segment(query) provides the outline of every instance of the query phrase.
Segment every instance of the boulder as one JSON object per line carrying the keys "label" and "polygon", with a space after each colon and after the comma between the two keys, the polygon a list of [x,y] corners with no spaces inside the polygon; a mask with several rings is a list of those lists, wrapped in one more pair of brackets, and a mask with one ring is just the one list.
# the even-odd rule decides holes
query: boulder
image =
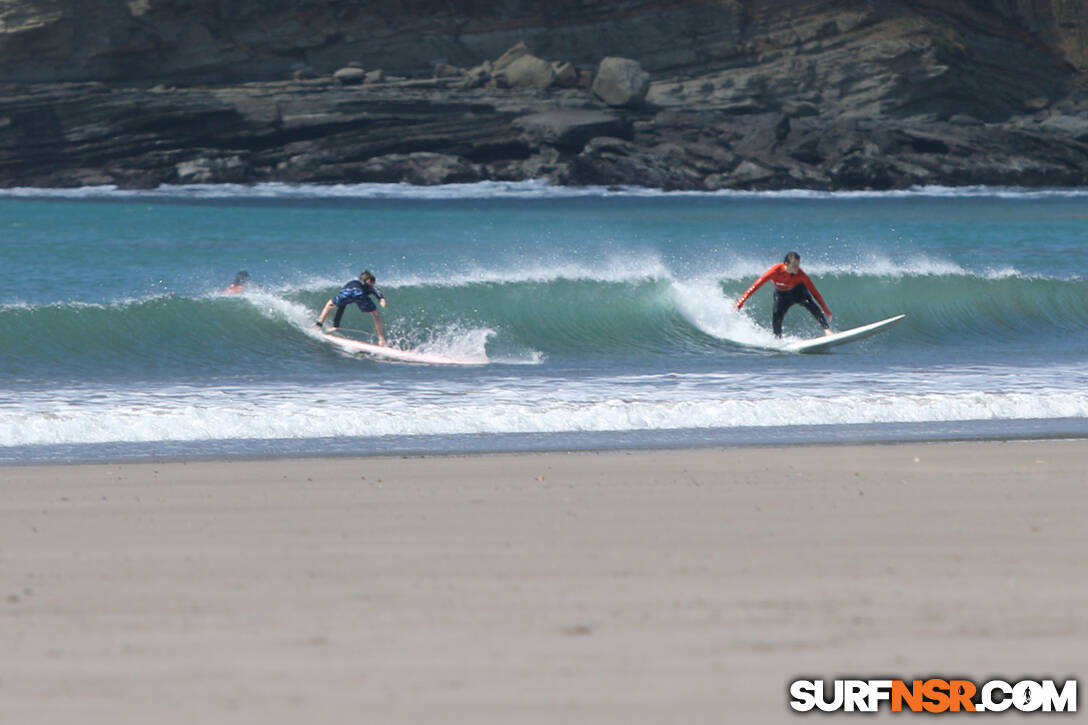
{"label": "boulder", "polygon": [[497,73],[503,70],[516,60],[531,53],[527,45],[523,42],[520,42],[510,48],[491,64],[493,73]]}
{"label": "boulder", "polygon": [[358,85],[364,83],[366,79],[366,72],[361,68],[349,66],[338,70],[333,73],[333,78],[340,83],[344,85]]}
{"label": "boulder", "polygon": [[637,61],[618,57],[606,57],[601,61],[592,87],[593,93],[610,106],[631,107],[642,105],[650,88],[650,77]]}
{"label": "boulder", "polygon": [[495,72],[495,80],[500,87],[521,88],[535,88],[544,89],[553,85],[556,78],[555,70],[551,63],[531,55],[523,55],[501,69]]}
{"label": "boulder", "polygon": [[733,170],[732,175],[733,180],[743,185],[764,183],[776,176],[777,172],[750,160],[743,161]]}

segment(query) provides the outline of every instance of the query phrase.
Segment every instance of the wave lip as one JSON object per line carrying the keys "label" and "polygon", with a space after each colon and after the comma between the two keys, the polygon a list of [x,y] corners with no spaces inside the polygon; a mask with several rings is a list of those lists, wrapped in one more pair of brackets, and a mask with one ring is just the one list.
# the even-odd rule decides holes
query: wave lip
{"label": "wave lip", "polygon": [[[650,361],[653,367],[678,358],[726,363],[739,347],[778,348],[770,332],[769,291],[761,289],[739,313],[732,305],[750,279],[722,279],[713,274],[689,282],[639,260],[630,267],[621,266],[595,274],[592,269],[553,269],[535,278],[533,270],[496,273],[492,281],[477,278],[386,287],[391,303],[383,312],[387,336],[393,345],[480,364],[499,361],[539,364],[545,359],[590,360],[610,357]],[[192,297],[162,295],[97,303],[0,304],[0,353],[15,377],[36,376],[42,370],[94,380],[108,372],[143,377],[146,370],[184,377],[251,369],[291,375],[314,364],[313,320],[331,292],[329,287],[283,295],[255,288],[241,295]],[[943,348],[942,356],[967,348],[1008,354],[1045,343],[1057,354],[1074,354],[1088,326],[1088,284],[1083,280],[1038,279],[1016,275],[901,274],[879,269],[879,276],[824,274],[816,281],[832,309],[834,330],[842,330],[905,313],[909,322],[865,345],[881,351]],[[786,335],[810,337],[820,331],[801,307],[786,314]],[[350,309],[343,323],[372,335],[370,319]]]}

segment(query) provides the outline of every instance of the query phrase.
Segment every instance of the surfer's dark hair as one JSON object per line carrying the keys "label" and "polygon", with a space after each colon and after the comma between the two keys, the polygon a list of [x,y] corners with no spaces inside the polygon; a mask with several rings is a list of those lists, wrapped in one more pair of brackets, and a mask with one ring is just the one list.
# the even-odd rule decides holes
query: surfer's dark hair
{"label": "surfer's dark hair", "polygon": [[376,281],[375,276],[368,270],[364,270],[359,276],[361,280],[366,281]]}
{"label": "surfer's dark hair", "polygon": [[784,259],[784,263],[789,263],[791,258],[795,258],[799,262],[801,258],[799,253],[795,251],[790,251],[785,255]]}

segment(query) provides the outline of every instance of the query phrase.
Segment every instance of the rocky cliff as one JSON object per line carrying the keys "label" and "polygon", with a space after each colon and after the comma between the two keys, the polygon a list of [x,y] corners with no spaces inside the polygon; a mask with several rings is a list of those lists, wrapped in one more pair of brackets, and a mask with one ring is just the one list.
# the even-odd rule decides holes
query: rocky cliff
{"label": "rocky cliff", "polygon": [[[0,0],[0,186],[169,183],[274,180],[323,182],[402,181],[418,183],[547,177],[560,184],[636,184],[674,188],[892,188],[921,184],[1084,185],[1088,179],[1088,19],[1080,0],[566,0],[545,4],[514,0],[378,0],[278,0],[224,3],[210,0]],[[601,63],[612,56],[638,61],[626,66]],[[619,90],[603,85],[607,73],[618,74]]]}

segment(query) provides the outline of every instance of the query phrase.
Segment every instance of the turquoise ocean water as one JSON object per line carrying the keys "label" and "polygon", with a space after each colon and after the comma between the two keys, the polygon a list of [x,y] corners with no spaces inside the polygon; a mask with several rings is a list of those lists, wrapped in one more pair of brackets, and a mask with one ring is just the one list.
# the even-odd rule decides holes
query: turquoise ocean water
{"label": "turquoise ocean water", "polygon": [[[1088,434],[1088,192],[938,188],[896,193],[771,193],[673,194],[631,189],[560,189],[534,184],[451,187],[349,186],[182,187],[139,192],[106,189],[1,191],[0,211],[0,462],[18,462],[355,453],[398,453],[1080,435]],[[790,250],[796,250],[833,312],[837,330],[906,312],[908,319],[888,332],[826,354],[798,355],[777,351],[770,327],[770,284],[738,314],[730,305],[749,283]],[[364,268],[374,271],[389,303],[383,314],[391,344],[440,353],[467,363],[456,367],[408,365],[353,356],[321,340],[309,327],[325,301]],[[820,333],[807,311],[795,306],[786,318],[787,339]],[[369,340],[370,318],[351,307],[342,324]],[[221,290],[244,268],[252,277],[246,293],[226,296]]]}

